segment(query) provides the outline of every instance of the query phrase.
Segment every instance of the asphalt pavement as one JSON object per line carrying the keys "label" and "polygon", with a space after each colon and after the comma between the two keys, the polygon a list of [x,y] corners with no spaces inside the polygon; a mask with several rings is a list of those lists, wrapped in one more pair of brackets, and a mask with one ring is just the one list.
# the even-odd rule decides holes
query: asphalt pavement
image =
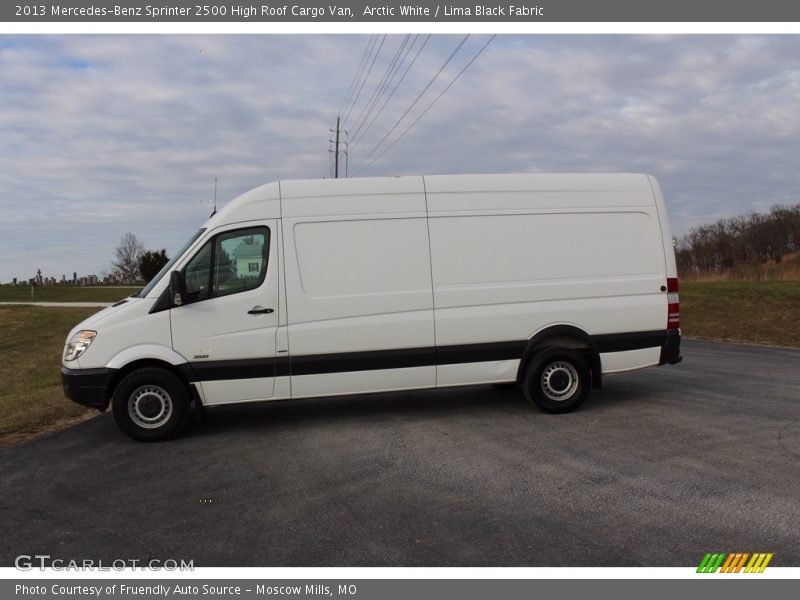
{"label": "asphalt pavement", "polygon": [[694,566],[706,552],[774,552],[774,566],[800,566],[800,350],[683,341],[684,363],[605,378],[603,391],[595,391],[579,412],[549,416],[526,404],[519,391],[483,387],[233,406],[210,410],[206,421],[175,441],[155,444],[136,444],[117,430],[109,413],[43,438],[0,450],[0,565],[11,566],[17,554],[44,554],[63,559],[185,559],[199,566]]}

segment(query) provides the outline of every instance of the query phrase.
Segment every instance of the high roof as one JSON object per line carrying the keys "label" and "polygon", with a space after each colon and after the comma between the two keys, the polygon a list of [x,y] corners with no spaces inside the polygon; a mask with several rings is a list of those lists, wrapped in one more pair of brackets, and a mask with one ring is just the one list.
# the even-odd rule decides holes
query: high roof
{"label": "high roof", "polygon": [[547,174],[532,174],[444,175],[306,180],[285,180],[260,186],[243,194],[225,205],[207,224],[213,226],[220,223],[286,217],[362,214],[422,214],[466,210],[489,210],[582,207],[601,204],[605,206],[644,206],[653,204],[653,191],[649,177],[641,174],[571,173]]}

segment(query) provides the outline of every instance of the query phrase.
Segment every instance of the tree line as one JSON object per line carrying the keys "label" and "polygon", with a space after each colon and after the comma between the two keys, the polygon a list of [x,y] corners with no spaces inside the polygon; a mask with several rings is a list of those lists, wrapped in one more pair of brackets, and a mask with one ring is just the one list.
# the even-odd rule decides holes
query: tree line
{"label": "tree line", "polygon": [[770,262],[779,263],[786,254],[800,250],[800,205],[775,205],[766,213],[755,212],[745,215],[719,219],[715,223],[696,227],[676,242],[675,252],[679,276],[691,275],[700,277],[719,274],[744,266],[764,264]]}

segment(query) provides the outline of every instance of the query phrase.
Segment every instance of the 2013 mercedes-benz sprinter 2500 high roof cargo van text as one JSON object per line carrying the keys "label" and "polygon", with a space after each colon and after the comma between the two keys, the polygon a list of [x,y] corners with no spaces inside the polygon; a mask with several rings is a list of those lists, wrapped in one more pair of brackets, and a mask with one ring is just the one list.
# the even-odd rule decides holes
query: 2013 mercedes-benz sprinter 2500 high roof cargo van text
{"label": "2013 mercedes-benz sprinter 2500 high roof cargo van text", "polygon": [[62,379],[68,398],[104,411],[111,403],[116,422],[125,433],[138,440],[159,439],[179,432],[187,419],[191,401],[203,407],[234,403],[479,384],[518,383],[528,399],[546,412],[559,413],[575,409],[606,374],[680,361],[678,286],[672,239],[661,191],[654,177],[632,174],[526,174],[518,175],[468,175],[273,182],[252,190],[232,201],[210,219],[140,293],[92,315],[69,334],[63,358]]}

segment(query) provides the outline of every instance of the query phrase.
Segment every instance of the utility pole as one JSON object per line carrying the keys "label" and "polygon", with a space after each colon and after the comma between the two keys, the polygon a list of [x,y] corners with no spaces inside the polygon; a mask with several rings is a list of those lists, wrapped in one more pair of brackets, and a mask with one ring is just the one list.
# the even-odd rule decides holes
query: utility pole
{"label": "utility pole", "polygon": [[349,145],[349,135],[347,130],[340,129],[341,125],[341,118],[337,116],[336,129],[329,129],[330,134],[328,141],[328,153],[334,155],[333,163],[329,162],[329,173],[335,178],[339,178],[340,174],[340,154],[344,154],[345,158],[345,171],[344,178],[348,177],[349,159],[348,153]]}
{"label": "utility pole", "polygon": [[340,117],[337,116],[336,134],[335,141],[335,178],[339,178],[339,147],[340,125]]}

